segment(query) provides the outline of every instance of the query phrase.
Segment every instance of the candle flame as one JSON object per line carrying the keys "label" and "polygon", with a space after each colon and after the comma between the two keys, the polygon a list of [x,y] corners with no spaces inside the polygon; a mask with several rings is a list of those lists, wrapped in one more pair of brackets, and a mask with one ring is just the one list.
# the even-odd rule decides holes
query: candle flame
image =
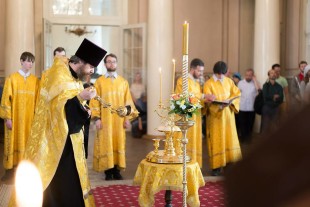
{"label": "candle flame", "polygon": [[159,72],[160,74],[162,70],[160,66],[159,68]]}
{"label": "candle flame", "polygon": [[175,63],[175,59],[172,59],[172,62]]}
{"label": "candle flame", "polygon": [[37,169],[34,164],[29,161],[22,161],[18,166],[16,173],[15,183],[16,197],[17,206],[20,207],[40,207],[42,206],[43,198],[43,188],[41,178],[39,173]]}

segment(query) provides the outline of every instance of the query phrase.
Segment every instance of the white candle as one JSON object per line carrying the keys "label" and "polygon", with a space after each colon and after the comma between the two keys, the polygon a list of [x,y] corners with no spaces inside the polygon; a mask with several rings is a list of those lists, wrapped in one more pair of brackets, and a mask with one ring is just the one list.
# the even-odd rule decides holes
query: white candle
{"label": "white candle", "polygon": [[175,82],[174,84],[175,78],[175,59],[172,60],[173,64],[173,68],[172,79],[172,93],[174,93],[174,88]]}
{"label": "white candle", "polygon": [[43,188],[41,178],[39,173],[37,169],[34,164],[29,161],[22,161],[18,166],[16,173],[15,184],[16,198],[16,202],[18,207],[40,207],[42,206],[43,198]]}
{"label": "white candle", "polygon": [[162,103],[162,71],[161,67],[159,67],[160,81],[160,106]]}

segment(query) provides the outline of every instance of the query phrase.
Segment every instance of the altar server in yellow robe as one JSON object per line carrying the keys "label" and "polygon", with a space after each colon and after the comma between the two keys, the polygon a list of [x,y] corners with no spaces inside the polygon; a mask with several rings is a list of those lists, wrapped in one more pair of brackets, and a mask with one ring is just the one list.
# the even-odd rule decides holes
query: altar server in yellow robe
{"label": "altar server in yellow robe", "polygon": [[[197,114],[193,114],[192,120],[194,120],[195,124],[191,127],[189,129],[187,133],[188,142],[187,147],[187,153],[191,158],[191,160],[196,162],[197,161],[201,169],[202,167],[202,135],[201,114],[201,110],[199,110]],[[204,67],[204,62],[197,58],[191,61],[188,82],[188,92],[194,94],[201,101],[201,105],[205,104],[204,103],[204,96],[202,92],[201,94],[201,89],[200,84],[198,80],[201,75],[203,75]],[[177,81],[177,83],[175,93],[182,93],[182,77],[180,77]]]}
{"label": "altar server in yellow robe", "polygon": [[34,55],[29,52],[23,52],[20,58],[21,68],[19,71],[12,74],[7,77],[5,83],[1,102],[0,113],[1,116],[5,121],[4,154],[3,159],[4,168],[6,169],[6,174],[3,178],[3,180],[9,179],[13,173],[13,169],[24,157],[25,146],[29,135],[35,108],[37,91],[39,82],[37,77],[31,74],[30,71],[32,69],[35,59]]}
{"label": "altar server in yellow robe", "polygon": [[207,130],[207,139],[210,163],[210,166],[212,170],[212,175],[217,177],[221,172],[221,168],[224,167],[229,163],[238,161],[241,157],[241,152],[236,129],[234,113],[238,113],[239,109],[239,98],[234,99],[231,104],[216,104],[211,101],[217,100],[221,101],[233,98],[233,97],[240,96],[240,91],[231,79],[223,75],[227,72],[227,66],[225,62],[219,61],[214,66],[213,70],[214,74],[204,85],[203,94],[214,95],[208,99]]}
{"label": "altar server in yellow robe", "polygon": [[[96,172],[105,171],[105,180],[112,180],[114,179],[119,180],[123,179],[120,173],[120,169],[124,169],[126,166],[125,145],[126,141],[125,132],[125,128],[129,127],[129,122],[128,118],[123,118],[114,113],[112,114],[108,109],[102,108],[97,100],[90,100],[90,107],[92,111],[92,118],[94,118],[97,130],[97,133],[95,138],[93,160],[93,167]],[[94,85],[99,96],[104,100],[112,104],[112,107],[116,107],[129,105],[134,109],[134,104],[131,96],[128,81],[116,73],[117,67],[117,56],[113,54],[109,54],[103,59],[107,70],[107,73],[97,79]]]}
{"label": "altar server in yellow robe", "polygon": [[[70,58],[69,63],[67,57],[56,57],[52,66],[45,74],[45,78],[41,85],[41,88],[29,139],[27,145],[24,158],[34,163],[38,170],[41,178],[44,192],[43,199],[43,207],[57,206],[91,207],[95,206],[88,177],[88,170],[85,157],[83,131],[83,127],[85,123],[90,116],[90,111],[85,102],[96,96],[96,91],[83,88],[82,80],[87,76],[94,73],[94,69],[101,61],[106,53],[106,51],[85,38],[75,54]],[[11,206],[14,206],[14,195],[11,200]]]}

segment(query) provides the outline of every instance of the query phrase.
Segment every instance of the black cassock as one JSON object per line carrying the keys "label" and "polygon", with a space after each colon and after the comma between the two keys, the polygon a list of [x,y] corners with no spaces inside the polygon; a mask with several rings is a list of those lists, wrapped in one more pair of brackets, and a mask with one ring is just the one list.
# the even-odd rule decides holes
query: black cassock
{"label": "black cassock", "polygon": [[[65,110],[68,127],[69,131],[63,152],[58,166],[55,174],[46,190],[44,192],[43,207],[83,207],[85,206],[79,177],[76,166],[73,149],[71,141],[70,134],[74,134],[79,132],[89,117],[88,113],[80,103],[77,97],[68,100],[65,106]],[[73,76],[77,78],[75,72],[71,69],[70,69]],[[85,159],[83,156],[79,159]]]}

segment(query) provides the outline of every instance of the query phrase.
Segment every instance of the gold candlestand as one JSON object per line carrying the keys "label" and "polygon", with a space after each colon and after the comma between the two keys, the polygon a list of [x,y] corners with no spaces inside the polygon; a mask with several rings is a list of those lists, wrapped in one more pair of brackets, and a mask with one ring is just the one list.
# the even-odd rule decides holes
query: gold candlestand
{"label": "gold candlestand", "polygon": [[187,156],[186,153],[186,146],[188,142],[187,136],[186,138],[188,128],[192,127],[195,123],[196,122],[187,119],[185,115],[181,117],[181,119],[175,122],[175,125],[179,127],[181,129],[182,133],[182,139],[181,141],[183,145],[183,182],[183,207],[186,206],[186,200],[187,186],[187,182],[186,177],[187,179],[186,172],[186,161],[185,161]]}
{"label": "gold candlestand", "polygon": [[[172,163],[170,164],[177,163],[183,163],[184,161],[182,153],[181,144],[178,144],[174,147],[174,133],[177,132],[181,131],[179,127],[175,126],[175,121],[180,118],[174,114],[168,114],[168,108],[166,108],[161,104],[159,104],[159,109],[155,110],[162,120],[164,125],[158,127],[157,130],[165,133],[165,138],[163,141],[165,142],[164,146],[164,150],[159,150],[159,144],[155,143],[156,142],[160,143],[160,139],[153,139],[154,143],[155,149],[149,153],[146,157],[146,160],[150,162],[157,163]],[[189,162],[191,157],[187,156],[186,155],[185,162]],[[177,143],[180,143],[180,141],[177,141]]]}

